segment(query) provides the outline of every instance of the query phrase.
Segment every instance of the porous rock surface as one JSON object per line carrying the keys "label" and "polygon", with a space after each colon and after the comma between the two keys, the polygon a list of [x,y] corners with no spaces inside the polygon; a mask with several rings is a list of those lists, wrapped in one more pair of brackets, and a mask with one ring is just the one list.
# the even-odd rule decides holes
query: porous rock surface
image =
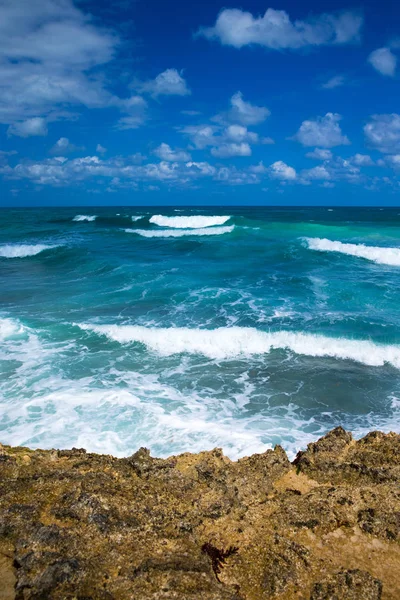
{"label": "porous rock surface", "polygon": [[285,600],[400,600],[400,435],[374,432],[358,441],[339,427],[300,453],[292,465],[281,447],[232,463],[220,450],[176,456],[164,460],[151,457],[146,448],[125,459],[87,453],[83,450],[47,451],[0,446],[0,600],[262,600],[271,598]]}

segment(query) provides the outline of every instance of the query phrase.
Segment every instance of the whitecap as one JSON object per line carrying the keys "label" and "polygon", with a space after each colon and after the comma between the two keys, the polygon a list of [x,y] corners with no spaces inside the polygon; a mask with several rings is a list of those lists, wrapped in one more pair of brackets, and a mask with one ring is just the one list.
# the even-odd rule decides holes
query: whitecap
{"label": "whitecap", "polygon": [[384,247],[369,246],[362,244],[343,243],[338,241],[332,241],[328,239],[314,238],[304,238],[307,244],[309,249],[320,251],[336,252],[363,258],[379,264],[383,264],[393,266],[400,266],[400,248]]}
{"label": "whitecap", "polygon": [[30,256],[34,256],[46,250],[52,249],[57,247],[56,245],[34,244],[35,245],[17,244],[10,244],[8,245],[0,246],[0,257],[9,258],[24,258]]}
{"label": "whitecap", "polygon": [[143,216],[131,216],[131,220],[134,222],[135,222],[143,218]]}
{"label": "whitecap", "polygon": [[95,220],[97,217],[97,215],[76,215],[73,219],[73,221],[78,222],[85,222],[83,221],[91,222],[95,221]]}
{"label": "whitecap", "polygon": [[149,238],[164,238],[188,236],[205,236],[220,235],[232,232],[235,226],[233,224],[232,226],[208,228],[191,229],[163,230],[129,229],[125,229],[125,232],[130,233],[134,233]]}
{"label": "whitecap", "polygon": [[203,216],[199,215],[191,216],[174,216],[170,217],[161,215],[153,215],[149,220],[150,222],[160,226],[180,229],[191,228],[204,228],[218,225],[222,225],[228,221],[231,217],[229,216]]}
{"label": "whitecap", "polygon": [[103,335],[122,344],[138,342],[162,356],[168,356],[181,353],[200,354],[213,359],[231,359],[266,354],[275,349],[283,349],[290,350],[299,355],[315,357],[329,357],[357,362],[370,366],[382,366],[387,363],[400,369],[400,346],[376,344],[367,340],[355,340],[343,338],[333,338],[315,334],[307,334],[283,331],[273,332],[263,332],[254,328],[238,327],[224,327],[211,330],[183,328],[159,328],[139,326],[101,325],[77,324],[81,329],[90,331]]}

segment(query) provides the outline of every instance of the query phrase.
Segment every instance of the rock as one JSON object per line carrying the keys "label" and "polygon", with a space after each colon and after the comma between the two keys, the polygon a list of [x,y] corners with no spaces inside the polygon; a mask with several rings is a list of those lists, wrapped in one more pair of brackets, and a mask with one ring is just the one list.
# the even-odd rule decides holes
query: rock
{"label": "rock", "polygon": [[340,572],[322,582],[315,584],[310,600],[380,600],[382,597],[382,585],[380,581],[372,577],[369,573],[359,570],[349,570]]}
{"label": "rock", "polygon": [[197,454],[187,453],[164,460],[152,457],[146,448],[125,459],[86,453],[84,449],[37,451],[0,445],[0,600],[270,600],[354,600],[398,600],[400,596],[400,501],[400,435],[374,432],[357,441],[339,427],[311,445],[291,464],[281,447],[233,462],[219,449]]}

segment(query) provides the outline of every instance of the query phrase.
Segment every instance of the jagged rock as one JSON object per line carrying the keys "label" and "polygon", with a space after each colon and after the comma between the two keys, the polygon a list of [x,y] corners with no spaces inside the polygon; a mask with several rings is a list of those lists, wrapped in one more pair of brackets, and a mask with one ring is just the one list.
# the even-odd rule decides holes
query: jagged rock
{"label": "jagged rock", "polygon": [[87,453],[84,449],[37,451],[0,445],[0,600],[268,600],[379,600],[398,600],[400,596],[400,435],[374,432],[357,441],[341,428],[337,428],[299,454],[292,465],[281,447],[232,463],[220,449],[196,454],[187,453],[164,460],[152,457],[144,447],[130,457],[123,459]]}

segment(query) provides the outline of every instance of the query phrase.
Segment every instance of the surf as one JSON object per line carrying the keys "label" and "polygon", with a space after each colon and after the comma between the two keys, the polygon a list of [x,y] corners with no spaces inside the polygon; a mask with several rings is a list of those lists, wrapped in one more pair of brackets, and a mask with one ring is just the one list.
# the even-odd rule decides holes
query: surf
{"label": "surf", "polygon": [[180,229],[193,228],[191,229],[202,228],[223,225],[232,217],[228,216],[204,216],[200,215],[188,216],[174,216],[170,217],[161,215],[153,215],[149,220],[150,223],[155,224],[159,226]]}
{"label": "surf", "polygon": [[307,243],[309,249],[324,252],[335,252],[362,258],[381,264],[392,266],[400,266],[400,248],[369,246],[362,244],[343,243],[339,241],[334,241],[324,238],[305,238],[305,242]]}

